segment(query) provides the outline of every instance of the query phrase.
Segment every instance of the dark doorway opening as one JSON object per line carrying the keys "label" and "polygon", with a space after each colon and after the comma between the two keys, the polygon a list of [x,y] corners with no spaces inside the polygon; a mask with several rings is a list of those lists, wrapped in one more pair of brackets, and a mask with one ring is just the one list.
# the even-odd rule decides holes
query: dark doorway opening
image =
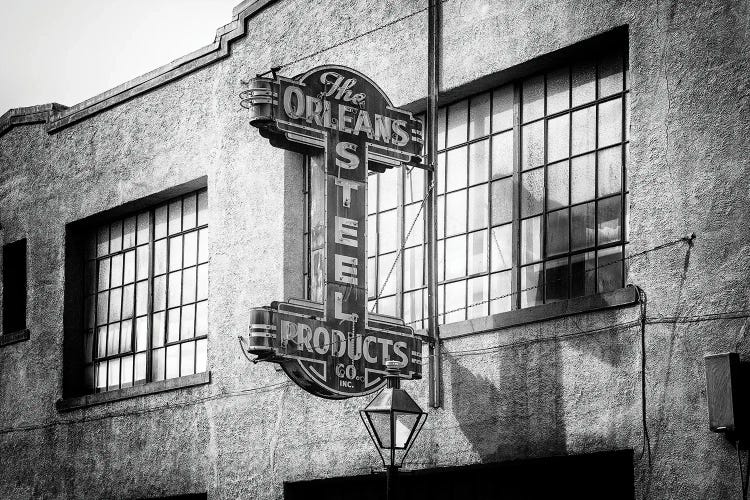
{"label": "dark doorway opening", "polygon": [[[634,496],[633,455],[632,449],[621,451],[539,459],[420,470],[401,473],[399,477],[400,500],[485,500],[494,499],[513,500],[520,499],[529,500],[557,498],[633,500]],[[367,475],[285,483],[284,490],[284,500],[316,499],[337,500],[381,500],[385,498],[385,476],[381,473]]]}

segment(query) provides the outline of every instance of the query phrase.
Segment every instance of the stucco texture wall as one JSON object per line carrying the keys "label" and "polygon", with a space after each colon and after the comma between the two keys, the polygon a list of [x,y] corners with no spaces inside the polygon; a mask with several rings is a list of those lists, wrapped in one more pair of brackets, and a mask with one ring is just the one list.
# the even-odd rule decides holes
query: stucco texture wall
{"label": "stucco texture wall", "polygon": [[[248,123],[238,97],[248,79],[278,64],[286,77],[323,63],[342,64],[369,74],[398,106],[418,101],[426,94],[426,11],[395,21],[427,7],[424,1],[330,1],[279,0],[249,19],[248,36],[233,43],[230,57],[49,135],[42,124],[15,127],[0,137],[0,200],[3,244],[27,236],[29,252],[28,341],[0,348],[0,495],[4,498],[132,498],[206,491],[209,498],[282,498],[283,482],[366,473],[380,463],[357,413],[369,398],[333,402],[308,396],[271,365],[247,363],[238,349],[237,336],[247,328],[247,309],[302,293],[302,157],[273,148]],[[750,14],[747,2],[494,1],[445,0],[441,89],[449,90],[620,26],[629,27],[631,138],[628,178],[631,195],[629,252],[636,253],[695,232],[695,243],[674,245],[630,260],[628,280],[647,291],[649,317],[691,316],[749,309],[750,238],[747,207],[750,146]],[[746,318],[646,326],[646,392],[652,463],[642,456],[640,329],[613,327],[639,318],[638,306],[559,319],[449,340],[444,343],[444,407],[433,410],[408,460],[418,468],[633,448],[636,498],[739,498],[736,457],[729,441],[708,431],[703,365],[703,354],[735,350],[747,355]],[[61,413],[54,406],[62,394],[63,306],[66,224],[206,175],[210,208],[209,361],[211,384]],[[423,408],[428,408],[425,380],[404,384]],[[319,52],[362,33],[368,34]]]}

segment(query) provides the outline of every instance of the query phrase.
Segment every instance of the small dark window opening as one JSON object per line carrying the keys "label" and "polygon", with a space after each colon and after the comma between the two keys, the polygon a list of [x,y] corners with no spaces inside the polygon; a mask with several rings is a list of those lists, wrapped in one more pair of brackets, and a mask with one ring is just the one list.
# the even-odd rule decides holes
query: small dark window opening
{"label": "small dark window opening", "polygon": [[26,238],[4,246],[2,263],[3,267],[3,333],[8,334],[26,329],[26,304],[27,296],[26,261]]}

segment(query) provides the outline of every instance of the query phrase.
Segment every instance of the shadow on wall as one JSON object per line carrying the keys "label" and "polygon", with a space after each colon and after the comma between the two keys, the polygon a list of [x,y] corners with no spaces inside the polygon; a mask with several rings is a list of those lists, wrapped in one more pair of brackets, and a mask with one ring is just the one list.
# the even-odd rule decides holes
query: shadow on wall
{"label": "shadow on wall", "polygon": [[531,457],[539,457],[566,454],[566,432],[562,396],[562,374],[560,366],[560,345],[557,340],[524,345],[481,356],[447,357],[451,376],[451,392],[453,412],[462,431],[484,463]]}

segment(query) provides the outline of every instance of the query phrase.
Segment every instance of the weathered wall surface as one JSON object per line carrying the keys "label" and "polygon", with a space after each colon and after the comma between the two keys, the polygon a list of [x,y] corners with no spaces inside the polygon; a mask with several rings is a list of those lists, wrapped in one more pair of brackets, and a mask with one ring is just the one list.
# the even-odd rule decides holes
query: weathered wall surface
{"label": "weathered wall surface", "polygon": [[[308,397],[270,365],[249,365],[238,350],[236,336],[246,328],[246,308],[300,293],[301,245],[301,157],[271,148],[249,125],[237,98],[245,80],[275,65],[288,63],[425,8],[425,2],[365,2],[280,0],[249,20],[249,37],[236,41],[228,58],[50,135],[41,124],[15,127],[0,138],[0,200],[3,244],[27,236],[29,253],[28,341],[0,348],[0,492],[3,498],[126,498],[207,491],[210,498],[281,498],[283,482],[369,472],[379,462],[356,412],[367,399],[332,402]],[[695,231],[696,243],[672,246],[629,261],[629,280],[647,291],[649,316],[688,316],[749,309],[750,236],[747,206],[750,147],[750,15],[747,2],[445,1],[442,89],[451,89],[625,24],[629,27],[631,107],[630,188],[630,252],[640,252]],[[636,328],[608,328],[638,318],[638,307],[594,313],[446,341],[444,408],[432,412],[410,458],[417,464],[451,465],[633,448],[637,498],[726,498],[738,495],[735,454],[729,442],[708,432],[702,355],[730,350],[748,353],[745,318],[647,326],[647,406],[653,464],[639,458],[642,444],[640,381],[640,331]],[[53,403],[62,396],[62,308],[65,224],[206,175],[210,204],[210,385],[58,414]],[[368,73],[398,106],[424,98],[426,86],[426,16],[426,10],[282,69],[288,77],[319,64],[335,62]],[[427,407],[426,382],[405,384],[423,407]]]}

